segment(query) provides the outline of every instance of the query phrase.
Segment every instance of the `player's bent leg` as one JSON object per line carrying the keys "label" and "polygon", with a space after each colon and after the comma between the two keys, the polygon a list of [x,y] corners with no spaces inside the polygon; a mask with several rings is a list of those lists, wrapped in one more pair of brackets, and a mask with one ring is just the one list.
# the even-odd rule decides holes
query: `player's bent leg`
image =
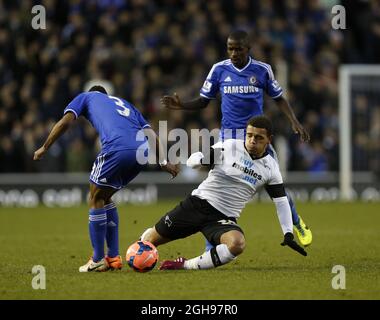
{"label": "player's bent leg", "polygon": [[[212,250],[210,249],[214,248],[213,244],[211,243],[206,239],[206,246],[205,250],[206,252]],[[223,236],[227,238],[228,237],[230,236],[226,236],[231,232],[232,232],[234,231],[230,231],[223,234],[222,238]],[[243,245],[242,250],[244,250],[244,247],[245,243],[244,241],[244,246],[242,242],[240,245]],[[240,254],[241,253],[237,253],[236,255]],[[239,232],[239,233],[241,232],[237,231],[235,232]],[[221,242],[223,243],[222,239]],[[239,250],[237,249],[236,249],[237,251]],[[238,236],[237,238],[239,238]],[[244,236],[243,237],[244,239]]]}
{"label": "player's bent leg", "polygon": [[[108,269],[108,263],[104,256],[104,246],[106,234],[107,222],[107,216],[106,211],[104,207],[106,200],[110,198],[115,191],[114,189],[108,187],[100,188],[94,184],[90,184],[90,194],[89,227],[89,231],[91,242],[93,249],[93,255],[89,262],[80,268],[80,272],[88,272],[84,270],[89,266],[89,271],[92,271],[96,269],[100,269],[100,271],[105,271],[102,269]],[[95,268],[91,263],[101,263],[103,266]]]}
{"label": "player's bent leg", "polygon": [[217,267],[228,263],[235,259],[237,256],[243,252],[245,245],[245,239],[243,234],[239,231],[235,230],[231,230],[221,235],[220,240],[220,244],[214,247],[209,251],[205,252],[200,256],[187,260],[181,257],[173,261],[166,261],[161,265],[160,270],[186,269],[189,270],[209,269]]}
{"label": "player's bent leg", "polygon": [[143,234],[141,235],[140,240],[149,242],[156,246],[158,246],[169,242],[173,240],[164,237],[159,234],[156,229],[154,225],[152,228],[147,228],[149,229],[145,230]]}
{"label": "player's bent leg", "polygon": [[[140,238],[140,240],[149,242],[156,246],[158,246],[169,242],[174,240],[162,236],[158,233],[155,226],[151,227],[153,228],[148,228],[148,229],[144,231]],[[163,261],[163,262],[160,267],[160,270],[170,270],[183,269],[183,261],[186,259],[180,258],[173,261],[168,261],[170,260]]]}

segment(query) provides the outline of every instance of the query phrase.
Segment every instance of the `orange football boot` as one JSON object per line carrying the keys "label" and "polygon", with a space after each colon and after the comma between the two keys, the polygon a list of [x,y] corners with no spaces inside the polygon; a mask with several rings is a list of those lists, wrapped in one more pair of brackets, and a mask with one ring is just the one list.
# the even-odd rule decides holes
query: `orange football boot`
{"label": "orange football boot", "polygon": [[107,256],[105,258],[108,263],[109,267],[109,268],[111,271],[116,270],[121,270],[122,268],[122,259],[120,255],[112,258]]}

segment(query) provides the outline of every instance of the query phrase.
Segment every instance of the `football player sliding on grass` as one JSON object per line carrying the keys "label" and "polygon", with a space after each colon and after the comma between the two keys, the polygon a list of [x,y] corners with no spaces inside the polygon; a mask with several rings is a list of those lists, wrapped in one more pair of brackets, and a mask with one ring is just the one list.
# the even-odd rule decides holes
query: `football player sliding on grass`
{"label": "football player sliding on grass", "polygon": [[190,195],[172,210],[163,216],[153,227],[146,230],[141,236],[141,240],[148,241],[157,246],[178,239],[187,237],[200,231],[214,247],[199,256],[188,260],[180,257],[173,261],[167,260],[161,264],[160,270],[185,269],[211,269],[230,262],[243,252],[245,245],[245,239],[243,231],[237,222],[241,212],[247,203],[256,193],[259,188],[264,187],[271,197],[276,207],[278,217],[284,237],[281,246],[288,246],[304,256],[308,253],[294,240],[291,208],[284,188],[281,174],[276,160],[268,153],[267,148],[272,139],[272,124],[265,116],[258,116],[250,119],[247,124],[245,140],[228,139],[213,146],[210,150],[210,154],[203,155],[200,151],[192,154],[187,161],[187,165],[192,168],[199,168],[203,166],[211,166],[208,176]]}

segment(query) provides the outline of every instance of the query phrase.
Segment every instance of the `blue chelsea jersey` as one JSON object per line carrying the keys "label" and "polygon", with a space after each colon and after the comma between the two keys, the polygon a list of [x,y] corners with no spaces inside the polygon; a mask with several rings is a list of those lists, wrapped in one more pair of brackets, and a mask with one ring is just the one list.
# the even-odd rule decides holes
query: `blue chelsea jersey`
{"label": "blue chelsea jersey", "polygon": [[82,93],[75,97],[65,109],[63,113],[73,112],[77,118],[82,115],[93,125],[100,137],[102,147],[102,151],[106,152],[119,150],[136,149],[146,140],[136,139],[138,131],[142,129],[150,126],[139,111],[131,104],[124,100],[117,97],[107,95],[96,91]]}
{"label": "blue chelsea jersey", "polygon": [[236,68],[229,59],[220,62],[213,65],[200,91],[200,95],[208,99],[215,99],[218,92],[221,94],[221,100],[222,116],[221,129],[241,129],[245,128],[248,121],[251,117],[263,114],[263,96],[265,92],[273,98],[279,98],[282,94],[282,88],[275,79],[270,65],[253,59],[250,56],[247,65],[241,69]]}

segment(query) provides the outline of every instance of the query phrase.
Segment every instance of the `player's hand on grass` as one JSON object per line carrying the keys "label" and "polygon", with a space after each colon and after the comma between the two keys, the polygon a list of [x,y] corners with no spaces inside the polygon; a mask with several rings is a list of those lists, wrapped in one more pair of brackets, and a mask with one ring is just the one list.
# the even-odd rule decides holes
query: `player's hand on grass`
{"label": "player's hand on grass", "polygon": [[161,98],[161,104],[165,107],[171,109],[177,109],[177,110],[182,108],[182,104],[178,95],[176,94],[178,93],[174,93],[174,96],[167,96],[167,95]]}
{"label": "player's hand on grass", "polygon": [[294,235],[291,233],[289,232],[284,235],[284,239],[282,243],[280,244],[283,246],[288,246],[299,253],[304,256],[307,256],[307,252],[295,241],[294,240]]}
{"label": "player's hand on grass", "polygon": [[177,176],[180,171],[180,167],[179,164],[175,165],[168,162],[164,165],[161,165],[161,169],[171,174],[173,179]]}
{"label": "player's hand on grass", "polygon": [[292,123],[292,128],[294,132],[295,133],[300,135],[300,137],[301,141],[305,142],[309,142],[310,140],[310,136],[308,132],[302,125],[302,124],[297,121],[296,121]]}
{"label": "player's hand on grass", "polygon": [[42,159],[44,155],[47,151],[47,149],[43,146],[41,147],[37,150],[35,152],[33,158],[33,160],[38,160]]}

